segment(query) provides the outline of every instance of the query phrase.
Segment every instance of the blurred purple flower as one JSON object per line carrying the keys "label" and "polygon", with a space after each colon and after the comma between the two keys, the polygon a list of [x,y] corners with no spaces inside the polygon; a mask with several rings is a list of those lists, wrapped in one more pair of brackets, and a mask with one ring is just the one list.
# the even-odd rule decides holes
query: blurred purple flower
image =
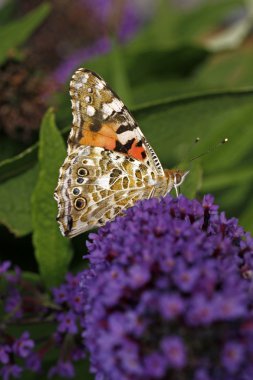
{"label": "blurred purple flower", "polygon": [[9,283],[15,285],[19,283],[21,279],[22,272],[20,268],[16,266],[14,267],[14,271],[9,273],[8,271],[6,274],[6,278]]}
{"label": "blurred purple flower", "polygon": [[38,353],[32,352],[26,359],[26,363],[25,367],[31,371],[36,373],[40,372],[42,365],[40,355],[39,357]]}
{"label": "blurred purple flower", "polygon": [[75,334],[78,332],[78,328],[76,322],[76,318],[75,314],[71,311],[67,311],[69,312],[63,312],[58,314],[57,319],[58,323],[58,331],[62,333],[66,333]]}
{"label": "blurred purple flower", "polygon": [[49,378],[51,378],[57,375],[64,378],[73,378],[75,374],[75,371],[73,366],[71,362],[69,361],[65,361],[59,360],[56,365],[50,368],[48,375]]}
{"label": "blurred purple flower", "polygon": [[134,2],[128,0],[125,5],[125,10],[124,8],[123,16],[121,21],[121,25],[119,26],[118,35],[119,41],[123,43],[127,42],[130,39],[135,35],[143,22],[143,18],[141,13],[137,11],[139,9],[135,6],[137,5],[132,3]]}
{"label": "blurred purple flower", "polygon": [[[142,369],[142,378],[149,379],[147,378],[158,379],[162,378],[165,376],[167,368],[167,364],[166,359],[161,353],[157,352],[152,352],[152,353],[145,356],[144,359],[144,372]],[[145,377],[143,377],[143,376],[145,372]]]}
{"label": "blurred purple flower", "polygon": [[201,367],[197,369],[194,373],[193,380],[212,380],[210,376],[208,374],[206,369]]}
{"label": "blurred purple flower", "polygon": [[10,267],[11,266],[11,262],[9,261],[5,261],[1,263],[0,266],[0,274],[2,274],[6,272]]}
{"label": "blurred purple flower", "polygon": [[248,275],[253,269],[253,240],[237,223],[236,219],[227,219],[224,213],[219,214],[211,196],[205,196],[202,203],[181,196],[176,199],[168,196],[160,200],[152,199],[140,202],[134,207],[127,210],[125,216],[117,219],[98,230],[97,234],[91,234],[88,244],[90,268],[84,272],[81,285],[86,303],[85,331],[84,336],[91,359],[93,371],[99,380],[138,379],[166,379],[197,380],[250,379],[252,374],[253,340],[252,295],[250,291],[252,278]]}
{"label": "blurred purple flower", "polygon": [[184,308],[184,300],[179,295],[175,294],[176,295],[170,294],[164,294],[159,296],[159,309],[161,314],[163,318],[168,320],[172,320],[179,316],[183,314]]}
{"label": "blurred purple flower", "polygon": [[232,374],[237,372],[244,361],[245,350],[243,344],[236,342],[227,342],[223,350],[222,355],[222,362],[227,371]]}
{"label": "blurred purple flower", "polygon": [[[28,360],[30,356],[34,354],[33,350],[35,343],[30,337],[29,332],[25,331],[20,337],[16,338],[10,336],[6,334],[6,336],[3,334],[1,337],[1,341],[7,340],[5,344],[0,343],[0,361],[3,365],[0,370],[1,376],[2,374],[3,379],[8,379],[12,377],[16,378],[20,377],[21,373],[22,373],[23,369],[21,365],[20,359],[24,359]],[[18,358],[18,366],[16,361]]]}
{"label": "blurred purple flower", "polygon": [[0,369],[0,373],[2,377],[3,380],[9,380],[11,377],[16,378],[20,378],[21,374],[22,374],[23,370],[19,365],[15,364],[9,364]]}
{"label": "blurred purple flower", "polygon": [[34,347],[34,341],[30,339],[30,335],[29,332],[24,332],[21,336],[21,337],[16,340],[13,345],[13,352],[18,356],[22,358],[25,358],[29,356]]}
{"label": "blurred purple flower", "polygon": [[74,291],[72,296],[69,300],[69,304],[71,309],[76,313],[78,314],[82,314],[83,312],[83,301],[82,294],[80,294],[80,291]]}
{"label": "blurred purple flower", "polygon": [[89,7],[92,12],[96,13],[97,16],[102,20],[106,21],[108,18],[110,14],[112,6],[113,6],[114,0],[79,0],[82,4]]}
{"label": "blurred purple flower", "polygon": [[6,343],[6,345],[0,345],[0,362],[3,364],[8,364],[10,360],[10,356],[9,355],[11,351],[10,345],[9,347]]}
{"label": "blurred purple flower", "polygon": [[53,75],[55,81],[59,84],[64,84],[74,70],[82,63],[98,55],[104,54],[110,50],[111,44],[110,40],[106,37],[102,37],[102,38],[96,41],[89,46],[77,51],[65,60],[55,71]]}
{"label": "blurred purple flower", "polygon": [[80,0],[84,5],[89,7],[92,14],[94,13],[97,18],[107,29],[111,29],[110,23],[113,21],[114,23],[117,22],[116,29],[114,32],[119,38],[120,41],[123,42],[130,38],[134,34],[135,34],[139,27],[141,22],[142,17],[142,8],[137,4],[141,1],[125,0],[120,2],[117,0]]}
{"label": "blurred purple flower", "polygon": [[10,317],[13,319],[19,319],[23,316],[22,303],[22,298],[20,293],[19,290],[11,286],[9,289],[8,295],[6,298],[4,308],[5,312],[10,314]]}
{"label": "blurred purple flower", "polygon": [[185,346],[183,341],[180,337],[176,336],[175,337],[171,336],[173,337],[167,337],[163,339],[161,343],[161,347],[166,359],[167,359],[168,363],[171,368],[183,368],[187,362],[186,357],[186,351]]}
{"label": "blurred purple flower", "polygon": [[[56,374],[63,377],[74,377],[75,373],[72,361],[79,361],[83,359],[85,355],[85,349],[81,334],[84,321],[84,300],[78,286],[81,278],[81,274],[74,275],[68,274],[65,281],[57,288],[52,289],[52,295],[44,293],[44,288],[38,283],[30,282],[24,279],[20,268],[15,268],[15,272],[7,272],[10,267],[8,261],[1,264],[4,289],[1,295],[1,299],[5,313],[1,322],[0,341],[0,360],[1,366],[0,373],[3,379],[19,377],[24,369],[31,372],[38,373],[42,372],[45,354],[52,349],[58,350],[58,357],[67,358],[59,361],[53,366],[49,372],[50,377]],[[28,326],[31,320],[34,326],[36,323],[51,322],[54,327],[49,329],[48,334],[38,340],[32,339],[29,332],[25,331],[18,337],[14,336],[11,327],[13,322],[24,323]]]}
{"label": "blurred purple flower", "polygon": [[68,289],[66,285],[67,284],[63,284],[56,288],[52,289],[52,293],[54,297],[54,301],[58,304],[60,305],[65,302],[67,302],[68,298]]}

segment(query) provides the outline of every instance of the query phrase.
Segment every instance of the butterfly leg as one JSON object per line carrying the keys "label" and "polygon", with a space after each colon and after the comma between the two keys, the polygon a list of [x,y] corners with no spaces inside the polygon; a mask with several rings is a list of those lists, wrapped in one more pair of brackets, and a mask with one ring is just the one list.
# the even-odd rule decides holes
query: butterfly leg
{"label": "butterfly leg", "polygon": [[180,195],[181,191],[179,186],[175,186],[175,190],[177,198],[179,195]]}

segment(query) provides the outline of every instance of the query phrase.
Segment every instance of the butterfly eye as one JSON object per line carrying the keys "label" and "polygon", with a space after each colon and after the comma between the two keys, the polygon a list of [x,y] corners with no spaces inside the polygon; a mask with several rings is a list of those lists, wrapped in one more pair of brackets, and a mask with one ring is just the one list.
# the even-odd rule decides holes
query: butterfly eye
{"label": "butterfly eye", "polygon": [[77,172],[78,176],[79,176],[83,177],[88,175],[89,173],[87,169],[85,168],[79,168]]}
{"label": "butterfly eye", "polygon": [[87,202],[85,198],[80,197],[76,199],[74,203],[75,207],[78,211],[83,209],[86,206]]}
{"label": "butterfly eye", "polygon": [[181,174],[177,173],[176,173],[174,177],[175,185],[179,185],[181,183],[182,179],[182,178]]}

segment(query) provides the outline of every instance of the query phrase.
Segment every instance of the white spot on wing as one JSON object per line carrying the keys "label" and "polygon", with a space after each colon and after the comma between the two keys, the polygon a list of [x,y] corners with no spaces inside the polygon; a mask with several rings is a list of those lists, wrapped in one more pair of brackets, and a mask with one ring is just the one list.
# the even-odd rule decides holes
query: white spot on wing
{"label": "white spot on wing", "polygon": [[123,106],[122,100],[121,102],[120,100],[116,98],[115,97],[109,105],[114,111],[119,112],[122,110]]}
{"label": "white spot on wing", "polygon": [[60,231],[63,236],[65,236],[65,232],[64,227],[61,221],[59,221],[59,225]]}
{"label": "white spot on wing", "polygon": [[132,139],[134,136],[133,132],[131,131],[128,131],[124,132],[118,135],[119,140],[121,144],[123,144],[127,143],[127,141]]}
{"label": "white spot on wing", "polygon": [[77,82],[74,84],[75,89],[77,89],[77,90],[81,88],[83,85],[83,83]]}
{"label": "white spot on wing", "polygon": [[87,81],[89,77],[90,76],[86,73],[85,73],[81,80],[83,84],[87,83]]}
{"label": "white spot on wing", "polygon": [[105,116],[110,116],[112,114],[113,110],[108,104],[104,103],[102,107],[102,111],[104,115],[105,113]]}
{"label": "white spot on wing", "polygon": [[72,115],[73,113],[73,124],[77,125],[79,126],[81,122],[80,109],[80,102],[78,101],[74,101],[72,100],[73,111]]}
{"label": "white spot on wing", "polygon": [[150,186],[154,186],[156,183],[155,179],[154,181],[150,176],[148,181],[149,185]]}
{"label": "white spot on wing", "polygon": [[88,107],[87,105],[87,115],[89,116],[93,116],[95,113],[95,108],[94,107],[89,105]]}
{"label": "white spot on wing", "polygon": [[108,176],[102,176],[102,177],[97,179],[96,184],[96,185],[100,186],[105,189],[109,189],[108,190],[110,189],[110,185],[109,180],[110,182],[110,177]]}
{"label": "white spot on wing", "polygon": [[76,111],[79,112],[80,110],[80,101],[75,101],[74,103]]}
{"label": "white spot on wing", "polygon": [[104,83],[102,81],[98,81],[95,86],[98,90],[102,90],[104,87]]}
{"label": "white spot on wing", "polygon": [[90,150],[91,150],[89,146],[81,146],[80,148],[79,146],[78,153],[77,152],[78,156],[82,156],[82,155],[86,156],[90,154]]}

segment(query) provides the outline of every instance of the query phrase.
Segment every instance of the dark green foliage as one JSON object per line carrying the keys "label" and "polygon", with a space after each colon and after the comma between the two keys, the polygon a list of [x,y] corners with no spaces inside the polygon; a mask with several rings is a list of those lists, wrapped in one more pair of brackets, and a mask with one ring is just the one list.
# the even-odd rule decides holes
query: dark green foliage
{"label": "dark green foliage", "polygon": [[65,145],[60,134],[55,125],[53,112],[50,109],[46,114],[42,122],[40,133],[39,154],[39,172],[36,184],[32,197],[32,214],[33,240],[35,251],[35,255],[38,262],[41,274],[46,284],[49,286],[57,285],[62,281],[71,259],[71,252],[70,243],[67,239],[63,239],[61,235],[55,219],[57,212],[57,208],[56,203],[52,196],[57,183],[58,170],[64,159],[66,154]]}
{"label": "dark green foliage", "polygon": [[50,9],[49,5],[45,2],[37,8],[25,16],[21,20],[14,21],[0,28],[0,39],[1,43],[0,52],[0,63],[3,63],[8,55],[13,56],[13,50],[17,49],[21,44],[25,42],[36,28],[38,27],[48,14]]}

